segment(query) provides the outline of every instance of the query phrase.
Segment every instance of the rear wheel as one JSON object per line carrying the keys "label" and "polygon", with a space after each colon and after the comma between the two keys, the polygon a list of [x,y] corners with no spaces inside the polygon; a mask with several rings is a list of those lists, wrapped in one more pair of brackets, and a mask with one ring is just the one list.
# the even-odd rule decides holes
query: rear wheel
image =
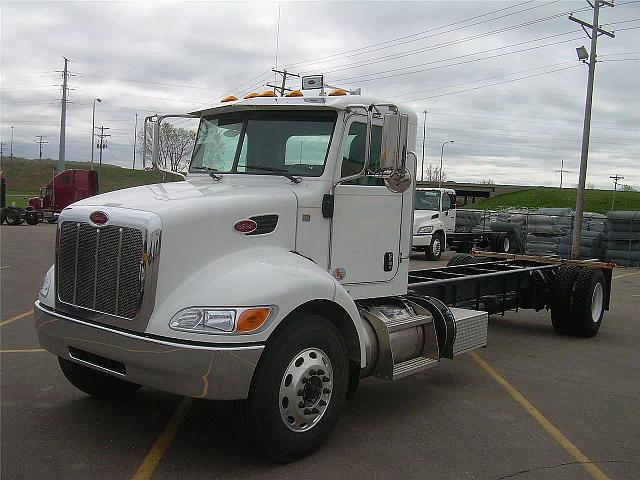
{"label": "rear wheel", "polygon": [[500,253],[509,253],[512,247],[511,243],[511,239],[508,233],[504,232],[500,232],[495,239],[494,251]]}
{"label": "rear wheel", "polygon": [[564,335],[573,333],[574,329],[573,327],[572,300],[576,280],[580,271],[580,267],[573,264],[566,264],[559,267],[554,283],[551,304],[551,319],[554,330],[558,333]]}
{"label": "rear wheel", "polygon": [[425,253],[427,260],[431,260],[433,261],[438,260],[441,256],[442,252],[444,248],[444,238],[441,233],[437,232],[432,236],[432,240],[430,245],[425,248]]}
{"label": "rear wheel", "polygon": [[600,269],[586,267],[582,269],[578,275],[576,281],[573,298],[573,317],[574,333],[582,337],[592,337],[596,335],[601,325],[604,312],[605,286],[605,280],[604,275]]}
{"label": "rear wheel", "polygon": [[238,426],[245,437],[257,444],[269,457],[279,462],[290,462],[307,455],[318,449],[333,430],[347,395],[349,368],[345,344],[338,330],[327,320],[312,314],[303,314],[283,329],[266,349],[254,375],[248,399],[238,403]]}
{"label": "rear wheel", "polygon": [[70,383],[83,392],[95,397],[107,400],[123,400],[131,398],[140,387],[140,385],[125,381],[68,360],[63,358],[59,357],[59,364],[62,371],[65,376]]}
{"label": "rear wheel", "polygon": [[15,210],[8,210],[10,211],[6,212],[6,216],[5,220],[7,225],[16,226],[21,224],[23,220],[20,217],[20,213]]}
{"label": "rear wheel", "polygon": [[25,219],[26,223],[30,225],[34,225],[38,224],[39,221],[37,212],[33,211],[29,211],[25,213]]}

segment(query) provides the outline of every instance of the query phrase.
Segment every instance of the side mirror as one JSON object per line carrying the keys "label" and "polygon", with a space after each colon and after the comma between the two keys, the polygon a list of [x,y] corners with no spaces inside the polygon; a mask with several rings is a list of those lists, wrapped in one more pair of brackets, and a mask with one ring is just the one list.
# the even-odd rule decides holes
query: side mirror
{"label": "side mirror", "polygon": [[411,185],[411,175],[406,169],[407,153],[408,127],[408,115],[404,114],[400,115],[396,113],[389,113],[384,115],[380,162],[381,172],[388,189],[394,192],[399,193],[406,191]]}

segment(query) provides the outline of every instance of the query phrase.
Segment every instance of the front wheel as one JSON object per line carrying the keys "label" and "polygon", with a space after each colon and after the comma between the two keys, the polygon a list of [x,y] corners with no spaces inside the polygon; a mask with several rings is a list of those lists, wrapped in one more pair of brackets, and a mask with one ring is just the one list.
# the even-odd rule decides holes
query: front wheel
{"label": "front wheel", "polygon": [[425,255],[427,259],[433,261],[438,260],[441,256],[442,252],[444,248],[444,241],[443,236],[439,233],[435,233],[432,238],[431,244],[425,248]]}
{"label": "front wheel", "polygon": [[70,383],[80,390],[92,396],[106,400],[125,400],[131,398],[141,386],[92,369],[60,357],[58,357],[59,363],[62,372]]}
{"label": "front wheel", "polygon": [[278,333],[273,341],[267,346],[254,375],[248,399],[238,404],[239,426],[243,434],[255,443],[273,460],[286,463],[308,455],[319,448],[331,433],[346,399],[349,367],[345,345],[340,333],[332,323],[314,314],[302,314]]}

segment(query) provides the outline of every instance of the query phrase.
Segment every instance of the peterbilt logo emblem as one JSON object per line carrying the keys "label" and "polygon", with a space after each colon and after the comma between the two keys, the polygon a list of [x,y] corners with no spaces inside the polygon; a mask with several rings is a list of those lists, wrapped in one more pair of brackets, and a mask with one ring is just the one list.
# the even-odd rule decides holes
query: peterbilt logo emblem
{"label": "peterbilt logo emblem", "polygon": [[106,224],[109,218],[107,214],[108,213],[106,213],[102,211],[96,211],[92,213],[91,213],[89,217],[90,221],[95,224],[98,225],[102,225]]}
{"label": "peterbilt logo emblem", "polygon": [[233,227],[235,230],[241,233],[246,234],[250,233],[256,230],[258,225],[254,220],[248,219],[247,219],[236,222]]}

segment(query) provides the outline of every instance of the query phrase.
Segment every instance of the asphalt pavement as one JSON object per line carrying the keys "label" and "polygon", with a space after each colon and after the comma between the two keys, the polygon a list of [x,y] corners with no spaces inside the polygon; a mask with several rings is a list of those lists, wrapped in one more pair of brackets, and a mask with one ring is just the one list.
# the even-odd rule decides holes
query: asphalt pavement
{"label": "asphalt pavement", "polygon": [[[131,403],[111,403],[89,398],[69,384],[60,371],[55,357],[39,349],[30,312],[46,271],[54,260],[55,225],[41,224],[36,226],[0,227],[1,254],[0,273],[1,400],[0,477],[8,479],[232,479],[322,479],[331,478],[396,479],[633,479],[640,478],[640,269],[614,269],[611,308],[598,335],[590,340],[556,335],[551,327],[548,312],[519,311],[490,317],[488,348],[442,362],[436,368],[392,383],[374,379],[363,380],[356,396],[347,406],[327,444],[314,455],[290,465],[277,465],[267,461],[235,437],[228,403],[188,399],[143,387]],[[428,262],[416,254],[410,264],[413,270],[445,264],[451,253],[444,254],[442,262]]]}

